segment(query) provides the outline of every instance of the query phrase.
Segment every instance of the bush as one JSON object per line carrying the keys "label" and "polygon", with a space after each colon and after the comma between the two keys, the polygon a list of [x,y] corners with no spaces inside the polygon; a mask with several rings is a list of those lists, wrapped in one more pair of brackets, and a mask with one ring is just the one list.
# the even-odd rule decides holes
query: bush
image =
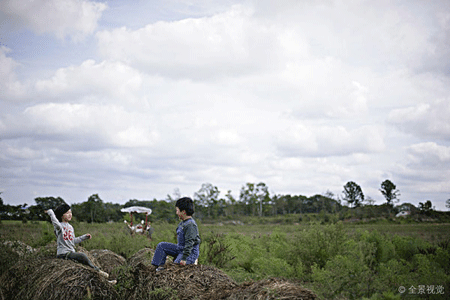
{"label": "bush", "polygon": [[202,257],[201,262],[208,264],[213,265],[219,268],[223,268],[229,262],[235,258],[231,253],[231,249],[230,245],[226,242],[224,234],[216,234],[212,233],[203,238],[203,241],[201,245],[201,249]]}
{"label": "bush", "polygon": [[373,283],[375,271],[372,267],[375,259],[375,247],[367,242],[361,241],[357,242],[351,239],[345,243],[342,253],[330,258],[323,269],[316,264],[312,268],[312,276],[315,285],[323,294],[324,298],[334,298],[339,295],[352,299],[359,299],[364,296],[370,296],[374,291]]}
{"label": "bush", "polygon": [[336,223],[323,226],[317,225],[311,225],[309,228],[295,234],[292,239],[292,247],[289,248],[289,253],[287,253],[287,259],[290,264],[296,266],[301,262],[307,273],[311,273],[311,269],[314,264],[319,268],[323,268],[329,259],[340,253],[342,246],[347,239],[342,223]]}

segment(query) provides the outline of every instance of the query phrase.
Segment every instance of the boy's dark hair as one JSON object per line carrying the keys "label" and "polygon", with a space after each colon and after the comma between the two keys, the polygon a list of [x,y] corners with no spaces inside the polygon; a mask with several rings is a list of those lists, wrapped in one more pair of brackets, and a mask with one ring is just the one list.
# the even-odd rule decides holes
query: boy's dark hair
{"label": "boy's dark hair", "polygon": [[183,197],[183,198],[178,199],[175,206],[179,208],[180,211],[185,211],[187,216],[192,216],[194,213],[195,212],[193,200],[191,198],[187,197]]}
{"label": "boy's dark hair", "polygon": [[55,215],[58,220],[58,221],[62,222],[62,217],[67,211],[71,209],[69,205],[65,203],[59,206],[55,209]]}

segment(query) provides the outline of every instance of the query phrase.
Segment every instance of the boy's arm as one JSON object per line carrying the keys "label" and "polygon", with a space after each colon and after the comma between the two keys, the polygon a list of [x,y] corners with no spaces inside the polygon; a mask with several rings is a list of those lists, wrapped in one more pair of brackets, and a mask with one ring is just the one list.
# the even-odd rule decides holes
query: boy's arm
{"label": "boy's arm", "polygon": [[61,224],[58,219],[57,219],[53,210],[51,209],[50,209],[46,211],[49,216],[50,216],[51,220],[52,223],[55,229],[55,230],[60,231],[62,228]]}
{"label": "boy's arm", "polygon": [[192,223],[190,223],[186,225],[184,235],[185,233],[185,244],[182,257],[181,259],[182,261],[186,261],[187,257],[190,255],[193,248],[197,240],[198,230],[196,226]]}

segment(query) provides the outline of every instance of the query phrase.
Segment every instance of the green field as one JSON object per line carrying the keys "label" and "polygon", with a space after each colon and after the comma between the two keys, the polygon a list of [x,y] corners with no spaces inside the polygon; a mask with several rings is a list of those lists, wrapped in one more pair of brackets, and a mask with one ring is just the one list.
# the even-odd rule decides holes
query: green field
{"label": "green field", "polygon": [[[425,299],[444,299],[450,292],[450,224],[421,223],[403,224],[383,222],[372,224],[337,223],[333,224],[319,224],[302,222],[298,224],[256,224],[232,225],[224,223],[216,224],[204,224],[198,222],[202,239],[200,263],[214,266],[221,269],[238,282],[274,277],[282,277],[295,281],[312,290],[324,299],[387,299],[420,298],[418,294],[398,293],[399,286],[407,287],[418,286],[436,287],[435,294],[428,290]],[[99,249],[108,249],[127,258],[145,247],[153,248],[161,241],[176,242],[175,223],[154,223],[155,232],[150,240],[144,236],[130,236],[123,223],[107,223],[91,224],[73,222],[76,235],[87,233],[92,234],[92,239],[81,244],[86,250]],[[35,248],[46,246],[55,240],[52,224],[45,222],[34,222],[2,221],[0,225],[0,240],[19,240]],[[2,254],[2,272],[13,261]]]}

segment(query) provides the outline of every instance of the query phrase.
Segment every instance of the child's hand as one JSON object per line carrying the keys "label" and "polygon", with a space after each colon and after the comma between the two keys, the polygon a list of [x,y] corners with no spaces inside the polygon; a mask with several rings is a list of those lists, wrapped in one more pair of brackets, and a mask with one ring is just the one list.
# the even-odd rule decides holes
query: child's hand
{"label": "child's hand", "polygon": [[186,266],[184,265],[186,265],[186,261],[182,260],[180,261],[180,265]]}

